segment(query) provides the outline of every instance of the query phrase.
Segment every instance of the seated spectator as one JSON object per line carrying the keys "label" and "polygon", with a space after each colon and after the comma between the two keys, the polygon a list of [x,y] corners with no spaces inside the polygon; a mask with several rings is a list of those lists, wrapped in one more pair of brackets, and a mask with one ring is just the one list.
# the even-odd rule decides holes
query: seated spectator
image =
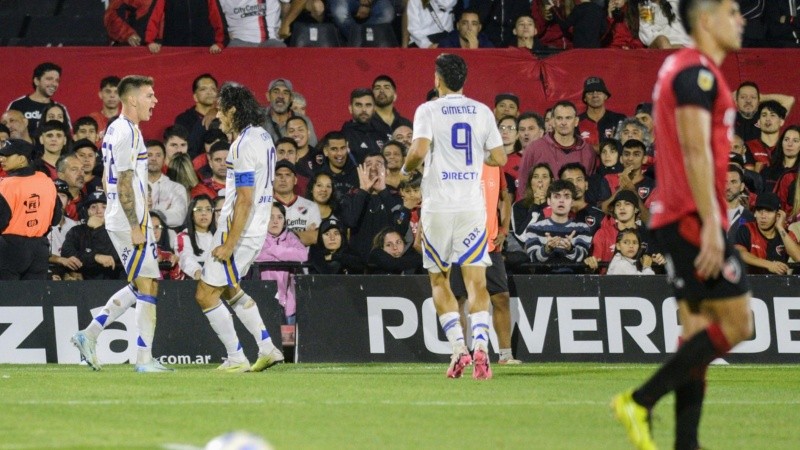
{"label": "seated spectator", "polygon": [[370,273],[375,274],[399,274],[408,275],[418,273],[422,273],[422,256],[411,246],[406,244],[399,232],[392,228],[387,227],[375,235],[369,255],[368,262]]}
{"label": "seated spectator", "polygon": [[682,24],[678,11],[679,0],[652,0],[639,3],[639,38],[644,45],[650,48],[659,49],[681,48],[691,44],[691,40]]}
{"label": "seated spectator", "polygon": [[298,176],[308,180],[314,172],[322,166],[324,157],[322,152],[310,144],[310,135],[306,119],[297,115],[288,119],[286,123],[286,137],[292,138],[297,145],[295,166]]}
{"label": "seated spectator", "polygon": [[98,139],[98,125],[95,119],[88,116],[84,116],[79,118],[74,122],[73,127],[74,132],[72,140],[77,141],[82,139],[86,139],[96,146],[103,139]]}
{"label": "seated spectator", "polygon": [[175,280],[186,279],[180,268],[179,262],[180,258],[173,250],[174,246],[172,242],[176,239],[174,232],[166,227],[163,213],[151,209],[150,214],[151,224],[154,235],[154,239],[156,244],[157,260],[162,278],[166,280],[170,279]]}
{"label": "seated spectator", "polygon": [[617,127],[621,121],[626,118],[623,114],[613,111],[607,109],[605,105],[611,95],[602,78],[593,76],[587,78],[584,82],[583,89],[582,100],[586,106],[586,110],[578,116],[579,120],[578,126],[582,139],[592,145],[594,149],[598,149],[600,139],[611,137],[615,134]]}
{"label": "seated spectator", "polygon": [[758,119],[757,124],[760,131],[759,137],[746,142],[747,146],[753,154],[755,162],[755,171],[761,173],[764,167],[770,164],[772,154],[780,140],[780,132],[784,124],[787,113],[787,109],[778,102],[774,100],[768,100],[760,103],[758,109]]}
{"label": "seated spectator", "polygon": [[307,116],[307,101],[304,95],[303,96],[300,92],[294,91],[291,97],[291,108],[293,113],[298,116]]}
{"label": "seated spectator", "polygon": [[[181,126],[187,131],[188,151],[193,158],[203,153],[203,137],[207,129],[206,123],[211,121],[216,114],[216,101],[218,93],[218,82],[210,73],[203,73],[195,78],[192,84],[192,88],[194,104],[175,118],[174,123]],[[165,137],[165,143],[167,143],[167,138]]]}
{"label": "seated spectator", "polygon": [[317,229],[321,221],[320,211],[315,202],[295,194],[296,176],[294,165],[283,159],[276,164],[273,188],[275,202],[281,204],[284,208],[283,212],[288,230],[292,232],[307,246],[314,244],[317,240]]}
{"label": "seated spectator", "polygon": [[523,15],[530,14],[530,1],[505,1],[483,0],[476,0],[474,1],[458,1],[454,10],[457,17],[461,17],[461,12],[466,8],[474,9],[478,14],[483,25],[483,32],[492,43],[494,47],[500,48],[513,46],[516,41],[513,31],[517,18]]}
{"label": "seated spectator", "polygon": [[776,101],[787,110],[787,114],[792,108],[795,101],[795,97],[788,95],[775,93],[765,94],[760,93],[758,85],[752,81],[743,81],[734,92],[734,96],[736,104],[737,110],[735,125],[735,133],[740,136],[746,142],[759,138],[760,130],[757,124],[759,119],[758,111],[760,103],[772,100]]}
{"label": "seated spectator", "polygon": [[216,224],[214,220],[214,209],[211,197],[202,194],[193,198],[189,205],[187,226],[185,230],[177,235],[177,253],[179,257],[179,264],[184,278],[189,279],[199,280],[205,262],[209,257],[214,247],[213,236],[216,230]]}
{"label": "seated spectator", "polygon": [[786,230],[786,213],[780,209],[780,201],[774,193],[764,192],[758,196],[755,206],[755,222],[746,223],[739,227],[735,240],[735,246],[743,260],[748,266],[748,272],[755,274],[771,273],[781,275],[789,274],[788,259],[800,260],[800,247],[797,243],[798,237]]}
{"label": "seated spectator", "polygon": [[202,184],[215,194],[210,196],[212,199],[224,191],[226,185],[227,173],[227,168],[226,161],[229,150],[229,144],[226,142],[217,142],[212,145],[208,153],[208,164],[212,175],[202,180]]}
{"label": "seated spectator", "polygon": [[210,187],[200,182],[194,169],[189,155],[184,153],[180,153],[175,155],[169,165],[167,172],[168,177],[178,184],[181,185],[188,194],[188,198],[193,198],[199,195],[206,195],[212,198],[216,196],[217,192]]}
{"label": "seated spectator", "polygon": [[341,132],[346,138],[350,149],[350,155],[355,158],[356,164],[361,164],[367,154],[380,152],[386,140],[386,135],[381,133],[375,126],[372,120],[375,113],[375,98],[372,90],[364,88],[358,88],[351,91],[350,98],[349,111],[351,115],[351,119],[345,122],[342,127]]}
{"label": "seated spectator", "polygon": [[652,258],[648,255],[643,254],[638,232],[634,229],[627,229],[619,231],[616,241],[614,255],[608,267],[607,275],[653,275],[655,274],[651,266],[653,262]]}
{"label": "seated spectator", "polygon": [[333,188],[333,182],[331,178],[328,174],[320,172],[315,174],[311,179],[307,187],[305,198],[316,203],[319,209],[321,220],[328,219],[335,215],[339,207],[339,201]]}
{"label": "seated spectator", "polygon": [[[593,176],[601,178],[608,174],[617,173],[622,172],[623,168],[621,161],[620,163],[621,144],[618,140],[611,138],[601,139],[599,150],[599,154],[600,164],[596,172]],[[590,186],[592,183],[590,180]]]}
{"label": "seated spectator", "polygon": [[797,175],[797,171],[799,166],[798,161],[800,154],[800,126],[796,125],[791,125],[784,130],[770,159],[770,165],[762,170],[761,175],[764,182],[764,190],[769,191],[776,192],[781,200],[782,204],[785,204],[788,197],[788,188],[793,182]]}
{"label": "seated spectator", "polygon": [[513,203],[509,237],[506,241],[507,245],[506,252],[508,266],[514,268],[528,259],[524,249],[526,230],[529,224],[537,222],[544,217],[544,210],[547,206],[547,192],[554,176],[547,163],[540,163],[533,167],[524,189],[524,195],[521,199]]}
{"label": "seated spectator", "polygon": [[117,117],[120,112],[120,107],[121,103],[118,94],[117,87],[121,78],[114,76],[106,76],[101,80],[98,95],[102,103],[102,107],[100,111],[94,111],[88,115],[97,122],[97,139],[96,144],[100,146],[107,127],[111,119]]}
{"label": "seated spectator", "polygon": [[609,0],[607,8],[607,18],[609,30],[603,41],[604,47],[626,49],[637,49],[644,48],[644,46],[638,37],[639,31],[639,14],[635,5],[626,0]]}
{"label": "seated spectator", "polygon": [[[510,191],[512,195],[516,196],[516,181],[522,157],[523,144],[520,139],[519,130],[522,124],[523,120],[510,115],[502,116],[498,121],[498,125],[507,159],[506,163],[503,167],[503,173]],[[531,121],[526,115],[526,125]]]}
{"label": "seated spectator", "polygon": [[602,8],[592,1],[586,0],[532,0],[532,13],[538,32],[537,37],[545,47],[560,49],[583,48],[599,48],[601,39],[607,26]]}
{"label": "seated spectator", "polygon": [[67,112],[65,107],[59,103],[53,102],[44,110],[43,117],[43,122],[54,120],[63,123],[68,131],[70,137],[72,134],[72,130],[71,123],[67,122]]}
{"label": "seated spectator", "polygon": [[446,36],[439,41],[438,48],[461,48],[466,49],[489,48],[495,47],[485,34],[481,33],[482,25],[479,14],[474,9],[465,9],[460,14],[455,30],[450,31]]}
{"label": "seated spectator", "polygon": [[[297,114],[291,109],[291,105],[293,93],[293,86],[290,80],[283,78],[278,78],[271,81],[268,86],[268,90],[266,94],[269,104],[266,110],[266,116],[262,125],[270,134],[274,143],[281,137],[288,136],[288,127],[289,119],[296,117],[301,117],[305,122],[308,134],[308,144],[313,147],[317,145],[317,139],[313,124],[307,116],[302,116]],[[303,157],[302,152],[300,152],[298,158]],[[298,147],[304,146],[298,142]]]}
{"label": "seated spectator", "polygon": [[209,166],[209,153],[215,144],[223,144],[228,150],[230,146],[228,136],[219,129],[214,127],[219,125],[219,120],[215,119],[211,124],[211,127],[203,133],[203,152],[192,159],[192,163],[199,179],[204,180],[212,176],[211,168]]}
{"label": "seated spectator", "polygon": [[297,172],[297,158],[298,146],[296,142],[293,138],[288,136],[280,138],[275,144],[276,150],[276,161],[286,160],[295,166],[295,176],[296,178],[295,193],[301,193],[305,192],[310,178]]}
{"label": "seated spectator", "polygon": [[404,144],[406,149],[410,148],[413,136],[413,131],[411,126],[400,125],[392,131],[392,140],[398,141]]}
{"label": "seated spectator", "polygon": [[229,37],[228,47],[287,47],[279,35],[283,11],[285,2],[276,0],[251,0],[247,1],[237,0],[220,0],[219,2]]}
{"label": "seated spectator", "polygon": [[66,182],[71,195],[71,199],[65,207],[64,214],[74,220],[79,220],[79,214],[78,210],[84,198],[84,180],[82,164],[79,158],[73,154],[67,154],[59,158],[56,165],[58,178],[56,179]]}
{"label": "seated spectator", "polygon": [[643,142],[635,139],[629,139],[622,146],[622,153],[620,158],[623,168],[622,172],[606,174],[604,178],[599,182],[598,188],[596,202],[605,202],[619,191],[625,189],[636,192],[646,207],[649,207],[650,199],[653,192],[656,186],[655,181],[644,173],[643,169],[643,165],[645,158],[645,146]]}
{"label": "seated spectator", "polygon": [[379,232],[393,223],[393,212],[402,202],[400,197],[391,193],[385,183],[385,159],[381,153],[367,155],[363,164],[358,167],[359,189],[354,189],[343,197],[341,207],[341,218],[343,222],[350,230],[350,241],[354,249],[366,262],[372,247],[373,239]]}
{"label": "seated spectator", "polygon": [[356,24],[372,25],[389,24],[395,19],[395,12],[393,4],[391,0],[328,0],[327,4],[331,18],[334,23],[345,38],[349,38],[350,28]]}
{"label": "seated spectator", "polygon": [[360,184],[359,179],[360,178],[355,159],[350,156],[350,151],[346,137],[341,132],[330,132],[323,139],[320,144],[325,158],[321,166],[315,169],[315,173],[325,173],[329,175],[333,181],[336,197],[341,200],[353,189],[358,188]]}
{"label": "seated spectator", "polygon": [[442,39],[453,30],[454,16],[452,11],[458,0],[408,0],[406,8],[407,26],[410,42],[409,47],[428,48],[436,48]]}
{"label": "seated spectator", "polygon": [[364,266],[359,256],[349,250],[346,240],[346,230],[338,219],[333,217],[323,220],[319,230],[319,237],[318,242],[309,248],[309,261],[312,266],[309,272],[321,274],[356,274],[364,272]]}
{"label": "seated spectator", "polygon": [[[66,271],[78,271],[82,264],[80,259],[75,256],[67,258],[61,256],[62,247],[67,234],[72,228],[79,224],[77,221],[70,218],[62,213],[61,219],[58,225],[53,226],[47,236],[50,246],[50,256],[48,260],[52,268],[54,279],[62,279]],[[58,198],[62,205],[62,210],[73,199],[68,184],[64,181],[59,179],[55,181]]]}
{"label": "seated spectator", "polygon": [[566,267],[558,267],[559,264],[572,264],[582,262],[587,255],[591,244],[591,232],[587,224],[573,221],[569,217],[572,206],[573,199],[576,195],[575,187],[571,182],[564,180],[556,180],[548,187],[547,200],[552,212],[550,217],[528,225],[524,238],[525,244],[525,250],[532,262],[550,264],[552,273],[574,273],[575,269]]}
{"label": "seated spectator", "polygon": [[8,127],[2,124],[0,124],[0,147],[5,146],[7,141],[11,138],[10,137],[11,133]]}
{"label": "seated spectator", "polygon": [[536,54],[543,54],[547,49],[541,44],[540,40],[536,38],[537,32],[536,26],[533,17],[529,14],[523,14],[516,19],[512,33],[516,38],[516,42],[515,47],[524,48]]}
{"label": "seated spectator", "polygon": [[402,143],[392,140],[385,144],[382,150],[382,154],[386,160],[386,184],[389,189],[397,190],[403,178],[400,172],[402,168],[407,151],[407,149]]}
{"label": "seated spectator", "polygon": [[[189,131],[181,125],[177,124],[169,127],[164,131],[163,138],[165,153],[165,165],[168,166],[174,156],[179,153],[189,153]],[[200,153],[198,149],[194,156]]]}
{"label": "seated spectator", "polygon": [[11,109],[1,114],[0,117],[0,123],[8,129],[8,138],[23,140],[29,143],[35,143],[28,128],[28,124],[29,122],[21,111]]}
{"label": "seated spectator", "polygon": [[393,79],[387,75],[379,75],[373,80],[372,87],[373,96],[375,104],[374,113],[370,121],[372,126],[378,134],[383,135],[383,143],[391,140],[393,130],[402,125],[410,127],[413,125],[411,121],[400,114],[395,105],[397,97],[397,86]]}
{"label": "seated spectator", "polygon": [[80,267],[74,271],[77,279],[90,280],[117,279],[123,278],[125,273],[120,259],[105,228],[104,214],[106,207],[106,198],[103,192],[95,192],[86,198],[82,205],[83,210],[82,215],[83,223],[72,228],[67,234],[62,249],[62,256],[66,258],[75,257],[80,260]]}
{"label": "seated spectator", "polygon": [[66,154],[71,145],[70,135],[64,123],[53,120],[44,123],[36,132],[38,141],[37,152],[40,155],[33,165],[36,169],[41,170],[50,175],[53,180],[58,179],[56,164],[62,154]]}
{"label": "seated spectator", "polygon": [[[325,4],[324,0],[291,0],[289,8],[284,17],[282,17],[278,31],[277,37],[286,41],[291,35],[291,27],[293,23],[299,19],[303,22],[322,22],[325,18]],[[305,115],[305,112],[299,113]]]}
{"label": "seated spectator", "polygon": [[727,231],[729,239],[735,236],[737,228],[744,223],[754,221],[755,218],[749,208],[749,196],[744,181],[744,176],[742,168],[737,164],[729,164],[726,179],[726,185],[725,192],[727,207],[727,214],[729,227]]}
{"label": "seated spectator", "polygon": [[89,139],[80,139],[73,144],[72,148],[72,152],[78,159],[81,163],[84,183],[82,191],[83,195],[89,194],[99,190],[103,190],[102,176],[103,170],[102,157],[94,143]]}
{"label": "seated spectator", "polygon": [[164,146],[158,141],[152,140],[146,142],[148,160],[147,164],[148,176],[148,185],[153,209],[161,211],[165,214],[166,225],[171,228],[182,226],[185,222],[188,200],[187,189],[164,175],[162,171],[165,159]]}
{"label": "seated spectator", "polygon": [[209,52],[213,54],[220,53],[224,47],[225,34],[223,21],[216,0],[190,0],[178,1],[155,0],[154,5],[146,27],[144,42],[152,53],[158,53],[163,45],[173,47],[182,47],[201,46],[209,48]]}
{"label": "seated spectator", "polygon": [[[283,205],[277,202],[273,204],[266,239],[260,252],[256,258],[256,262],[305,262],[308,258],[308,248],[302,243],[298,237],[287,228],[286,211]],[[269,270],[261,270],[261,280],[272,280],[277,282],[277,298],[284,312],[286,324],[294,324],[296,309],[295,277],[293,272],[288,270]]]}
{"label": "seated spectator", "polygon": [[407,178],[400,182],[399,189],[399,194],[402,199],[402,206],[393,210],[394,220],[394,228],[402,234],[406,242],[415,242],[418,236],[420,215],[421,213],[421,185],[422,175],[418,172],[412,172]]}
{"label": "seated spectator", "polygon": [[795,2],[767,1],[764,4],[764,10],[763,19],[766,26],[766,33],[769,46],[774,47],[796,48],[800,46],[800,23],[798,23],[798,7]]}
{"label": "seated spectator", "polygon": [[570,218],[576,222],[586,224],[590,230],[590,237],[598,230],[605,216],[602,210],[597,207],[587,198],[589,189],[588,178],[585,168],[579,163],[570,163],[562,166],[558,174],[558,178],[572,183],[575,190],[572,200]]}
{"label": "seated spectator", "polygon": [[495,119],[498,121],[506,116],[510,116],[516,120],[519,115],[519,97],[513,93],[508,92],[495,95],[494,105],[494,109],[493,111]]}

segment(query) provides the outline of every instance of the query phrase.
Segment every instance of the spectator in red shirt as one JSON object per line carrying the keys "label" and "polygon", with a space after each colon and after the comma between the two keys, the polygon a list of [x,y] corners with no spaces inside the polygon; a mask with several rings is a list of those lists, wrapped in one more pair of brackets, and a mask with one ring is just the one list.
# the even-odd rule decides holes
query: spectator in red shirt
{"label": "spectator in red shirt", "polygon": [[592,145],[595,150],[599,150],[599,143],[600,139],[613,137],[616,131],[618,124],[626,117],[622,114],[606,109],[605,104],[611,95],[605,84],[603,79],[598,77],[590,77],[585,80],[583,90],[582,100],[586,106],[586,110],[579,116],[579,121],[578,126],[582,138],[587,142]]}
{"label": "spectator in red shirt", "polygon": [[800,260],[800,247],[797,243],[797,237],[785,229],[786,221],[786,213],[780,209],[780,201],[774,193],[766,192],[759,195],[756,201],[755,210],[756,221],[744,224],[738,228],[735,240],[735,246],[747,266],[750,273],[770,273],[782,275],[788,274],[789,268],[787,264],[789,256],[795,260]]}
{"label": "spectator in red shirt", "polygon": [[758,139],[753,139],[745,143],[753,154],[755,161],[755,171],[760,173],[764,167],[769,166],[772,153],[777,145],[780,137],[779,133],[784,124],[787,112],[787,109],[778,102],[774,100],[767,100],[759,104],[757,116],[758,120],[757,124],[760,130],[760,135]]}
{"label": "spectator in red shirt", "polygon": [[560,49],[581,48],[599,48],[601,38],[606,28],[603,9],[591,0],[533,0],[531,9],[537,31],[537,37],[543,46]]}
{"label": "spectator in red shirt", "polygon": [[628,0],[609,0],[607,8],[607,20],[609,27],[609,31],[605,36],[604,41],[604,46],[609,48],[632,49],[637,49],[644,48],[644,46],[638,37],[639,29],[639,14],[637,9],[630,4]]}

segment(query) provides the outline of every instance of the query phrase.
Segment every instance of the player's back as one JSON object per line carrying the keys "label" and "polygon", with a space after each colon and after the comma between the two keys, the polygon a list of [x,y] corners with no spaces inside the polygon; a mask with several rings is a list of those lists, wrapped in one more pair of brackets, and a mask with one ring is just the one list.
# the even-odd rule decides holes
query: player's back
{"label": "player's back", "polygon": [[119,173],[133,169],[133,189],[137,218],[140,224],[146,222],[147,162],[147,152],[141,132],[136,124],[121,115],[109,125],[103,139],[101,146],[104,168],[103,174],[107,192],[107,208],[105,214],[105,225],[107,230],[114,231],[122,231],[131,229],[129,222],[119,200],[118,181]]}
{"label": "player's back", "polygon": [[259,126],[247,126],[231,145],[226,162],[227,168],[225,199],[218,221],[218,228],[228,229],[228,220],[233,220],[233,210],[236,198],[236,186],[253,186],[253,205],[244,230],[242,236],[247,237],[262,236],[266,234],[273,200],[273,183],[276,158],[276,153],[271,137],[265,129]]}
{"label": "player's back", "polygon": [[414,122],[414,138],[425,138],[431,140],[431,146],[425,160],[424,176],[422,182],[422,192],[424,208],[428,211],[447,212],[481,210],[485,208],[481,184],[481,178],[485,152],[503,145],[492,112],[486,105],[459,94],[449,94],[445,97],[423,104],[417,109]]}
{"label": "player's back", "polygon": [[654,94],[654,127],[657,145],[655,169],[659,185],[667,188],[654,190],[651,206],[650,227],[657,228],[675,222],[685,215],[693,213],[697,210],[687,178],[684,163],[684,154],[679,141],[678,126],[675,110],[683,106],[697,106],[708,110],[710,117],[711,143],[714,168],[715,188],[723,222],[727,221],[725,210],[725,183],[736,111],[729,88],[722,74],[713,62],[697,50],[691,48],[679,51],[666,59],[660,71]]}

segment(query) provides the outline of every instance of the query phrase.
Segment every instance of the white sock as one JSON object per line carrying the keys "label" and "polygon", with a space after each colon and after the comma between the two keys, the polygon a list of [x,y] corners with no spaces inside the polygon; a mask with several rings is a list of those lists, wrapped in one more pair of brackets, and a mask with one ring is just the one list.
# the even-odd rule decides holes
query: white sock
{"label": "white sock", "polygon": [[212,328],[216,333],[223,344],[226,350],[229,359],[234,359],[238,360],[243,358],[243,352],[238,338],[236,334],[232,317],[227,308],[220,302],[218,305],[204,312]]}
{"label": "white sock", "polygon": [[247,294],[242,289],[239,294],[235,295],[229,302],[237,316],[254,338],[258,345],[260,353],[268,354],[275,347],[261,317],[256,302]]}
{"label": "white sock", "polygon": [[509,348],[501,348],[499,351],[499,359],[502,360],[506,360],[513,359],[512,350]]}
{"label": "white sock", "polygon": [[458,312],[451,312],[440,315],[439,320],[440,324],[448,340],[453,348],[454,352],[462,350],[464,346],[464,336],[460,321],[460,316]]}
{"label": "white sock", "polygon": [[488,311],[478,311],[480,312],[473,313],[469,315],[472,328],[472,341],[474,349],[480,349],[488,353],[489,325],[490,316]]}
{"label": "white sock", "polygon": [[148,295],[138,294],[136,304],[136,311],[135,315],[139,336],[137,340],[138,351],[137,364],[148,364],[152,359],[152,346],[156,324],[156,297]]}
{"label": "white sock", "polygon": [[105,327],[117,320],[127,309],[135,304],[136,300],[136,294],[133,287],[129,284],[124,287],[112,295],[100,313],[95,317],[84,331],[87,336],[91,339],[96,340],[99,335]]}

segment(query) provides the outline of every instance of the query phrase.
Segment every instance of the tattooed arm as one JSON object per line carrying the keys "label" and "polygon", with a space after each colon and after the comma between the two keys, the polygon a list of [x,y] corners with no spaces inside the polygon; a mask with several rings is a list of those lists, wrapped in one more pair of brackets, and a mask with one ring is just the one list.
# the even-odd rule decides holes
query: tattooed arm
{"label": "tattooed arm", "polygon": [[136,204],[133,186],[133,170],[127,170],[118,173],[118,193],[120,204],[131,227],[131,238],[134,245],[141,245],[145,243],[145,236],[138,220],[136,213]]}

